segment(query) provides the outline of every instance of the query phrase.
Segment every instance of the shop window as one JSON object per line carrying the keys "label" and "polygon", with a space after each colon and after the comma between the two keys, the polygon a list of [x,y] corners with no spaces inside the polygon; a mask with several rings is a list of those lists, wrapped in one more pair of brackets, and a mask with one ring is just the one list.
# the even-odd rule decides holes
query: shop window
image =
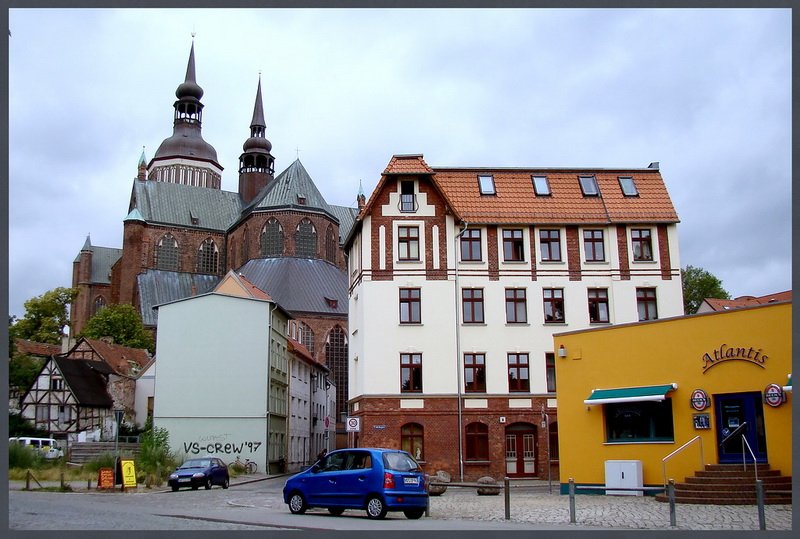
{"label": "shop window", "polygon": [[402,288],[399,290],[400,314],[400,324],[421,324],[421,292],[419,288]]}
{"label": "shop window", "polygon": [[481,229],[468,229],[462,234],[460,242],[461,256],[461,261],[482,261],[481,242]]}
{"label": "shop window", "polygon": [[401,392],[422,392],[422,375],[421,354],[417,353],[412,354],[404,353],[401,356]]}
{"label": "shop window", "polygon": [[560,237],[560,232],[558,229],[546,230],[539,230],[540,248],[541,261],[554,262],[561,262]]}
{"label": "shop window", "polygon": [[464,353],[464,370],[465,392],[486,392],[486,377],[485,354],[481,353]]}
{"label": "shop window", "polygon": [[423,442],[424,440],[424,429],[421,425],[414,423],[409,423],[401,427],[401,449],[412,455],[417,461],[424,460]]}
{"label": "shop window", "polygon": [[524,261],[523,231],[520,229],[507,229],[503,231],[503,243],[504,261]]}
{"label": "shop window", "polygon": [[615,442],[668,441],[674,441],[672,399],[666,399],[662,401],[650,401],[603,404],[606,428],[606,441],[610,443]]}
{"label": "shop window", "polygon": [[651,230],[649,229],[632,229],[631,234],[633,257],[633,261],[653,261]]}
{"label": "shop window", "polygon": [[488,426],[482,423],[469,423],[465,430],[466,460],[471,461],[487,461],[489,454]]}
{"label": "shop window", "polygon": [[463,323],[475,323],[480,324],[484,323],[483,289],[462,289],[462,296]]}

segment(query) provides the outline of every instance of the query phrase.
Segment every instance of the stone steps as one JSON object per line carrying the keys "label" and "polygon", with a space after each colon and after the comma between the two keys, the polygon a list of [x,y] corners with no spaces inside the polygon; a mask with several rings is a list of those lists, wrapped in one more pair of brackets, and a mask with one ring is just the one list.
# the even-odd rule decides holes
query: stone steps
{"label": "stone steps", "polygon": [[[92,460],[104,454],[115,455],[115,442],[76,442],[69,445],[67,460],[73,463],[82,464]],[[120,456],[132,455],[138,455],[139,451],[139,444],[131,443],[119,443],[118,446]]]}
{"label": "stone steps", "polygon": [[[696,472],[694,476],[685,478],[685,482],[675,483],[675,503],[726,505],[753,505],[757,503],[755,482],[756,470],[751,464],[745,468],[741,465],[718,465],[706,465],[704,469]],[[771,469],[768,464],[758,464],[758,477],[762,482],[764,490],[764,504],[791,504],[792,477],[782,476],[779,470]],[[656,495],[656,501],[668,502],[667,493]]]}

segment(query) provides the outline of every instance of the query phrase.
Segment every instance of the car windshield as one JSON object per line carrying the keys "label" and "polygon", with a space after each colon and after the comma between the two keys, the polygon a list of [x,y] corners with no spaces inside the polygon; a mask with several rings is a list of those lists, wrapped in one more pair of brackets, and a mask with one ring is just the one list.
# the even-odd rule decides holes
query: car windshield
{"label": "car windshield", "polygon": [[402,452],[383,453],[384,468],[396,471],[414,471],[419,470],[419,467],[412,457],[406,453]]}
{"label": "car windshield", "polygon": [[183,469],[190,468],[207,468],[210,464],[210,460],[188,460],[179,467]]}

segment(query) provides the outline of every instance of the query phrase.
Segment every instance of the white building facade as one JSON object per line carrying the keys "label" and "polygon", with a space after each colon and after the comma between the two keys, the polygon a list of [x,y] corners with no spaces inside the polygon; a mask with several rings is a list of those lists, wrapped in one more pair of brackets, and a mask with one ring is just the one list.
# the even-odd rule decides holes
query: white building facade
{"label": "white building facade", "polygon": [[350,332],[349,403],[351,416],[360,418],[360,431],[352,436],[352,445],[400,447],[416,455],[430,474],[439,469],[468,480],[483,477],[557,477],[557,425],[554,332],[683,315],[676,214],[656,164],[644,169],[606,170],[566,169],[458,169],[429,167],[420,156],[394,156],[369,201],[365,204],[348,239],[350,287],[349,328]]}

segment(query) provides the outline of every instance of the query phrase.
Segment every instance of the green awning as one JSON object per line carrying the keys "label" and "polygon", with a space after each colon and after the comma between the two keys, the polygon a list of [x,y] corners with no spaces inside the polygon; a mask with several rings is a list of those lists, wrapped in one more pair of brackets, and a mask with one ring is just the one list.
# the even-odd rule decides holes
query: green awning
{"label": "green awning", "polygon": [[788,376],[787,386],[783,386],[784,393],[785,392],[792,392],[792,376],[791,372]]}
{"label": "green awning", "polygon": [[664,401],[667,393],[677,388],[677,382],[672,384],[610,389],[593,389],[589,397],[583,402],[588,405],[626,402],[651,401]]}

